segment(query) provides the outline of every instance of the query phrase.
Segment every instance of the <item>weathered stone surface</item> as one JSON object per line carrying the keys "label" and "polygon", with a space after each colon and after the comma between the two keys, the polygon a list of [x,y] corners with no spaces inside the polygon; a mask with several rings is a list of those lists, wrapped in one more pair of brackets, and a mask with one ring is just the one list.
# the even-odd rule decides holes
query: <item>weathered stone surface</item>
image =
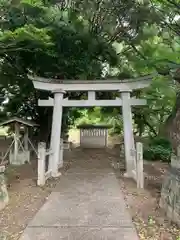
{"label": "weathered stone surface", "polygon": [[162,187],[160,203],[160,207],[164,209],[165,213],[166,213],[168,218],[172,221],[176,223],[180,226],[180,169],[175,168],[171,168],[164,178],[164,182]]}
{"label": "weathered stone surface", "polygon": [[1,172],[0,175],[0,210],[1,210],[8,204],[9,200],[9,198],[6,186],[5,178],[4,173]]}
{"label": "weathered stone surface", "polygon": [[[60,195],[57,193],[52,193],[51,197],[47,203],[43,207],[36,217],[28,226],[35,227],[33,226],[40,227],[74,227],[72,226],[81,227],[87,226],[92,227],[120,227],[118,226],[133,228],[132,221],[126,209],[124,204],[119,205],[120,201],[122,203],[123,199],[118,198],[114,198],[104,197],[98,199],[96,198],[90,198],[86,196],[75,197],[72,195],[67,198],[68,195]],[[48,217],[46,216],[48,212]]]}
{"label": "weathered stone surface", "polygon": [[92,228],[82,227],[80,228],[74,227],[70,228],[28,228],[23,235],[20,240],[49,240],[53,239],[54,240],[64,239],[65,240],[138,240],[137,235],[134,229],[130,228],[122,228],[124,229],[118,228],[109,227],[107,228]]}
{"label": "weathered stone surface", "polygon": [[171,156],[171,167],[174,168],[179,168],[180,170],[180,157],[178,157],[174,155],[175,156]]}

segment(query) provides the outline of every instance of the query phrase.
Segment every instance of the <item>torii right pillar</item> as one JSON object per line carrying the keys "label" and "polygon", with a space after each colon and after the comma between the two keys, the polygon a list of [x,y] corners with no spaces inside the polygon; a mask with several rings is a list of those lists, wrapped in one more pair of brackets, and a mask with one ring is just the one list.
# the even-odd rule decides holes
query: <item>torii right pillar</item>
{"label": "torii right pillar", "polygon": [[[53,116],[52,122],[51,139],[51,147],[53,154],[50,159],[50,167],[52,170],[52,177],[57,177],[60,175],[61,175],[58,171],[58,166],[60,155],[60,142],[61,134],[62,120],[63,108],[62,106],[63,96],[65,92],[61,89],[58,89],[53,91],[54,97]],[[62,158],[60,164],[62,165]]]}
{"label": "torii right pillar", "polygon": [[134,155],[135,145],[134,141],[133,126],[132,115],[131,104],[130,100],[131,96],[130,95],[131,91],[129,90],[130,91],[126,91],[119,93],[121,94],[122,104],[123,125],[124,127],[124,143],[125,153],[126,167],[126,171],[125,176],[128,177],[132,177],[133,171],[135,168],[135,153]]}

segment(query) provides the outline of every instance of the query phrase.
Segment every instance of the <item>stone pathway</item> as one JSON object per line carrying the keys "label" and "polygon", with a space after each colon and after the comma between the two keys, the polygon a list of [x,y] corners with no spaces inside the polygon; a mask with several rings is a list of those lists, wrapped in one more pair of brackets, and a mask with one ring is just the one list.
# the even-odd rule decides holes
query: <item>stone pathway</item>
{"label": "stone pathway", "polygon": [[78,156],[78,152],[77,151],[76,161],[73,162],[71,168],[63,175],[54,192],[52,192],[47,201],[35,216],[33,220],[29,224],[19,240],[57,240],[61,239],[68,240],[138,240],[138,237],[130,216],[126,207],[125,202],[115,175],[107,159],[102,159],[102,155],[93,154],[89,151],[84,151],[84,153]]}

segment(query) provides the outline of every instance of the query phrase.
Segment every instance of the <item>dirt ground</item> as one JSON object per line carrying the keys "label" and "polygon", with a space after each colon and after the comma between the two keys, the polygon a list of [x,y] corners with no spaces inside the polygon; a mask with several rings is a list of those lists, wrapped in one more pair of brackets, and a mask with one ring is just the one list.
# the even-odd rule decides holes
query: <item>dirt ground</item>
{"label": "dirt ground", "polygon": [[[159,201],[162,181],[159,177],[161,173],[161,169],[167,168],[162,163],[158,163],[152,164],[148,163],[145,167],[145,171],[147,174],[145,181],[145,189],[142,191],[137,191],[136,186],[134,182],[128,179],[126,179],[121,176],[119,177],[120,181],[121,188],[123,191],[126,198],[127,203],[137,229],[140,239],[153,240],[180,240],[180,231],[178,227],[174,224],[169,222],[164,215],[162,210],[159,207]],[[159,169],[159,174],[155,176],[155,174],[151,175],[152,168]]]}
{"label": "dirt ground", "polygon": [[180,240],[180,231],[179,227],[172,223],[168,221],[162,210],[159,207],[159,203],[161,188],[163,182],[163,178],[165,174],[169,167],[168,163],[158,162],[144,162],[145,184],[145,188],[142,190],[137,190],[136,184],[133,180],[125,178],[123,175],[125,170],[122,168],[115,171],[126,200],[127,204],[137,230],[140,240]]}
{"label": "dirt ground", "polygon": [[[8,190],[10,202],[4,210],[0,212],[0,240],[18,240],[23,231],[28,223],[44,203],[52,191],[59,179],[55,180],[49,180],[45,187],[39,187],[36,185],[37,179],[37,168],[36,161],[32,161],[32,164],[26,164],[22,166],[14,167],[8,167],[6,173]],[[65,164],[63,171],[67,170],[70,164]]]}
{"label": "dirt ground", "polygon": [[[145,162],[144,166],[145,172],[145,190],[137,191],[135,183],[131,180],[123,177],[124,170],[123,167],[119,170],[115,170],[121,188],[124,193],[129,209],[131,213],[139,235],[141,240],[145,239],[148,240],[180,240],[180,231],[178,227],[167,221],[163,213],[158,206],[162,182],[164,174],[168,168],[168,165],[160,162],[153,163],[149,162]],[[10,198],[10,203],[4,210],[0,212],[0,240],[17,240],[27,224],[43,204],[58,181],[50,180],[44,188],[36,187],[36,170],[37,168],[35,160],[31,165],[27,164],[23,166],[14,168],[9,168],[7,172],[8,180],[8,187]],[[108,157],[111,162],[116,161],[118,157],[118,154],[114,154],[113,150],[104,153],[104,158]],[[65,165],[64,171],[68,170],[69,164]],[[6,238],[2,238],[2,236],[6,236]],[[66,155],[70,158],[72,156]]]}

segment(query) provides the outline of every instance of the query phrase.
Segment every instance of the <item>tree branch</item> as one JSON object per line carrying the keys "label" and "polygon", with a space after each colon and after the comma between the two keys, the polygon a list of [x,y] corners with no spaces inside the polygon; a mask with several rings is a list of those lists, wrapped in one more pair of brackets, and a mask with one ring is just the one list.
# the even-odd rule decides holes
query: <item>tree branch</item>
{"label": "tree branch", "polygon": [[175,0],[174,1],[170,0],[167,0],[167,2],[179,9],[180,9],[180,4],[176,3]]}

